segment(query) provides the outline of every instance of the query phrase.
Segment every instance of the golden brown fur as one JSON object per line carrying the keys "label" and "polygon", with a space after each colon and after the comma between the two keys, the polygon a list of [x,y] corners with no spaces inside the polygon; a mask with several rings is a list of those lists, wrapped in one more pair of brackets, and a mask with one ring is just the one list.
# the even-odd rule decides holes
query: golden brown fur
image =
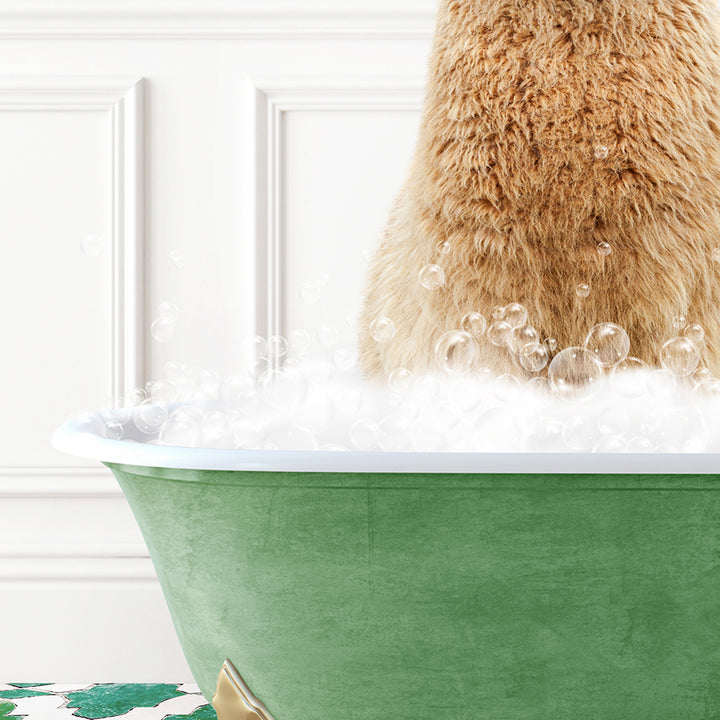
{"label": "golden brown fur", "polygon": [[[720,244],[720,55],[713,27],[716,12],[714,0],[443,0],[440,7],[421,132],[408,181],[397,200],[384,238],[371,266],[360,331],[361,362],[367,375],[387,374],[399,367],[422,370],[432,367],[435,341],[441,333],[458,327],[465,313],[478,310],[489,319],[493,307],[519,301],[529,310],[529,321],[545,337],[556,337],[560,346],[581,345],[589,329],[598,322],[615,322],[629,331],[631,354],[657,365],[660,346],[677,333],[671,322],[680,312],[705,328],[704,363],[720,376],[720,267],[710,255]],[[430,262],[445,268],[446,286],[432,293],[418,284],[418,271]],[[378,315],[392,318],[398,331],[391,341],[378,345],[369,335],[369,326]],[[487,347],[482,362],[503,372],[511,362],[508,351]],[[585,300],[575,294],[578,283],[587,283],[592,291]],[[596,251],[599,242],[608,242],[614,251],[605,258]],[[598,145],[610,149],[606,160],[594,158]],[[447,239],[451,252],[441,257],[436,247]]]}

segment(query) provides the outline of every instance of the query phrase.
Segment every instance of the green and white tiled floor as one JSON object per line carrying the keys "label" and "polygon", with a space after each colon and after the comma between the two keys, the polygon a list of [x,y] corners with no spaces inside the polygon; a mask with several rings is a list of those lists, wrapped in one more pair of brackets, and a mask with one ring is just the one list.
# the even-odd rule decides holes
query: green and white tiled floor
{"label": "green and white tiled floor", "polygon": [[98,684],[0,683],[0,720],[23,718],[27,720],[68,720],[72,718],[99,720],[108,718],[134,720],[217,720],[215,712],[194,684]]}

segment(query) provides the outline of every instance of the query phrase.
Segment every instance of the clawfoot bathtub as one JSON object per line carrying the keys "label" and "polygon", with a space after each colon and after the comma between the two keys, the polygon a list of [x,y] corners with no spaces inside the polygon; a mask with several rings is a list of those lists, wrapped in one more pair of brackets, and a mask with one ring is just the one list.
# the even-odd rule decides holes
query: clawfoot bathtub
{"label": "clawfoot bathtub", "polygon": [[[720,480],[716,455],[642,455],[307,453],[185,449],[106,439],[82,432],[70,421],[55,434],[54,443],[60,450],[106,462],[120,483],[142,529],[188,662],[204,694],[211,699],[220,673],[219,701],[222,720],[369,720],[387,716],[404,720],[479,720],[574,720],[584,717],[606,720],[676,720],[720,717]],[[226,700],[238,689],[243,701]]]}

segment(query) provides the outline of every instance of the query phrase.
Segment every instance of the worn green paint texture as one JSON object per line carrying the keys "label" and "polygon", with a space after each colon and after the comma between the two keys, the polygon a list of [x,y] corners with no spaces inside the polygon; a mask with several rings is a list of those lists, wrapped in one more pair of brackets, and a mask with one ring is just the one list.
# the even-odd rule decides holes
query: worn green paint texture
{"label": "worn green paint texture", "polygon": [[131,504],[147,542],[188,661],[205,696],[211,697],[222,662],[228,656],[277,720],[368,720],[387,715],[403,720],[436,720],[441,713],[459,720],[578,720],[695,720],[720,717],[720,478],[714,476],[341,474],[181,471],[111,465]]}
{"label": "worn green paint texture", "polygon": [[212,706],[210,705],[203,705],[190,714],[186,715],[169,715],[163,720],[217,720],[217,715]]}
{"label": "worn green paint texture", "polygon": [[0,691],[0,698],[7,699],[15,699],[50,695],[50,693],[26,689],[24,688],[20,688],[15,690],[10,690]]}
{"label": "worn green paint texture", "polygon": [[99,684],[82,691],[72,692],[67,694],[69,708],[78,708],[73,714],[79,718],[94,719],[124,714],[137,707],[153,707],[168,699],[183,695],[174,684],[119,684]]}

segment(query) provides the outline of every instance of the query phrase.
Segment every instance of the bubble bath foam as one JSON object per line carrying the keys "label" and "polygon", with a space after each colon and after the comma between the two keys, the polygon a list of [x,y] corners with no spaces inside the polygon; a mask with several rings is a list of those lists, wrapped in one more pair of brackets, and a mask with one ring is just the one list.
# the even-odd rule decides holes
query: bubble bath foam
{"label": "bubble bath foam", "polygon": [[189,665],[204,694],[211,699],[223,662],[229,658],[271,719],[367,720],[388,714],[403,720],[434,720],[443,712],[459,719],[566,720],[589,717],[635,720],[717,717],[720,712],[720,562],[720,477],[711,473],[717,462],[713,455],[537,455],[281,452],[183,449],[116,441],[75,431],[70,423],[55,435],[56,448],[106,461],[120,482],[144,534]]}

